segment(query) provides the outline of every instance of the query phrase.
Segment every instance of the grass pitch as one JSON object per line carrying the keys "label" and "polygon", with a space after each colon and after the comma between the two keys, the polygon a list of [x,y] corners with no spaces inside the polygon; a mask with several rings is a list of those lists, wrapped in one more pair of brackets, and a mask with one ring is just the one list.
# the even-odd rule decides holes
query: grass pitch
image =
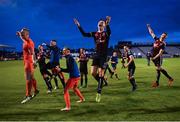
{"label": "grass pitch", "polygon": [[[151,88],[152,81],[155,80],[156,74],[155,68],[153,64],[148,68],[147,63],[145,59],[135,59],[136,65],[136,69],[135,76],[137,83],[138,87],[137,91],[132,93],[130,84],[127,78],[127,69],[121,69],[121,63],[118,64],[118,75],[120,76],[120,80],[112,79],[108,78],[109,83],[109,87],[104,87],[102,93],[102,98],[100,103],[96,103],[95,100],[97,83],[92,77],[89,72],[88,83],[88,88],[80,89],[87,100],[85,102],[80,104],[75,102],[79,98],[70,90],[71,106],[72,110],[68,112],[62,112],[59,110],[65,106],[62,88],[60,81],[59,83],[60,89],[57,91],[53,91],[52,95],[46,93],[46,88],[45,83],[42,78],[37,67],[35,74],[38,84],[38,89],[40,90],[40,94],[35,98],[29,102],[25,104],[20,103],[25,95],[25,85],[23,63],[22,61],[14,61],[0,62],[0,120],[41,120],[47,121],[50,120],[75,120],[79,121],[110,120],[126,120],[124,121],[135,120],[180,120],[180,58],[175,58],[173,59],[164,59],[163,65],[170,75],[175,79],[173,87],[168,88],[167,83],[167,79],[161,73],[160,87],[156,89]],[[65,60],[61,60],[62,67],[66,66],[65,64]],[[65,75],[67,80],[68,75]],[[91,63],[89,62],[89,68]],[[52,82],[53,86],[54,84],[53,80]]]}

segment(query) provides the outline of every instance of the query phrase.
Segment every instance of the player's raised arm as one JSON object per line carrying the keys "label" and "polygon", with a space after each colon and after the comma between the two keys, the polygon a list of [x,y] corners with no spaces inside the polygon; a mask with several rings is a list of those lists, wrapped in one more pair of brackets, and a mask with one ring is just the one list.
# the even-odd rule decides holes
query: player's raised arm
{"label": "player's raised arm", "polygon": [[55,50],[56,48],[56,47],[48,45],[50,44],[43,43],[40,45],[45,46],[51,50]]}
{"label": "player's raised arm", "polygon": [[91,33],[86,33],[82,28],[80,25],[79,21],[75,18],[74,19],[73,18],[74,22],[78,27],[78,28],[83,36],[86,37],[92,37],[94,35]]}
{"label": "player's raised arm", "polygon": [[20,36],[20,38],[24,43],[25,41],[22,36],[22,33],[18,31],[17,30],[16,34],[19,38]]}
{"label": "player's raised arm", "polygon": [[79,21],[75,18],[73,19],[75,24],[79,27],[80,27],[80,25]]}
{"label": "player's raised arm", "polygon": [[107,33],[110,37],[111,31],[109,26],[110,20],[111,22],[111,17],[110,16],[106,16],[106,22],[105,20],[106,23],[106,27]]}
{"label": "player's raised arm", "polygon": [[111,17],[110,16],[106,16],[106,25],[110,25],[109,24],[111,20]]}
{"label": "player's raised arm", "polygon": [[151,27],[150,28],[150,24],[147,24],[147,27],[150,34],[154,39],[156,36],[153,31]]}

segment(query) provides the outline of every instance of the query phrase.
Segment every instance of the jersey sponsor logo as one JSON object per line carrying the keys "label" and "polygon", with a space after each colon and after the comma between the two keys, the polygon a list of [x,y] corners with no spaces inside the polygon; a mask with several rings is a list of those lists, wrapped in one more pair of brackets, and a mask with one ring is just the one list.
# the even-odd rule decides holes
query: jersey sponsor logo
{"label": "jersey sponsor logo", "polygon": [[154,48],[158,48],[162,47],[164,43],[159,41],[156,41],[153,45]]}
{"label": "jersey sponsor logo", "polygon": [[106,40],[106,34],[107,33],[103,32],[102,33],[96,32],[95,36],[96,42],[97,44],[102,43],[104,43]]}

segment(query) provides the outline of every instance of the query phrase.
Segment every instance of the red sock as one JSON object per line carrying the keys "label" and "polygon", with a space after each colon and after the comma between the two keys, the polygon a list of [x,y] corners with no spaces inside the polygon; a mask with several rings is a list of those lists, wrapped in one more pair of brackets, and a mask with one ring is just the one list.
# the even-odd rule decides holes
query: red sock
{"label": "red sock", "polygon": [[64,92],[64,99],[66,104],[66,108],[70,108],[70,98],[69,93],[67,89],[65,89]]}
{"label": "red sock", "polygon": [[32,85],[34,89],[35,92],[37,89],[37,83],[35,79],[32,79]]}
{"label": "red sock", "polygon": [[82,100],[84,99],[84,98],[81,93],[79,89],[77,88],[75,88],[73,89],[76,95]]}
{"label": "red sock", "polygon": [[30,80],[26,80],[26,96],[30,96],[31,94],[32,82]]}

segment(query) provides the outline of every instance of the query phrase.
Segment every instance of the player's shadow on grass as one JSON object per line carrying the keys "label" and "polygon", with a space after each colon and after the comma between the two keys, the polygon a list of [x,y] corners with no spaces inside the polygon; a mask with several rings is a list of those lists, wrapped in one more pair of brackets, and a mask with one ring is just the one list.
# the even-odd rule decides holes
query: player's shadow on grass
{"label": "player's shadow on grass", "polygon": [[0,120],[7,120],[5,121],[9,120],[18,121],[22,120],[20,121],[25,121],[30,120],[28,121],[33,120],[39,120],[38,117],[41,116],[51,115],[52,113],[52,115],[56,113],[57,115],[60,111],[61,113],[60,108],[58,109],[41,109],[41,110],[39,109],[31,111],[27,111],[13,112],[4,113],[0,113]]}
{"label": "player's shadow on grass", "polygon": [[168,107],[156,109],[148,109],[144,108],[134,109],[127,109],[123,111],[125,112],[130,112],[130,116],[132,116],[138,114],[148,114],[163,113],[171,113],[180,112],[180,106],[176,106],[172,107]]}
{"label": "player's shadow on grass", "polygon": [[[180,86],[171,86],[171,87],[167,85],[169,84],[164,84],[166,85],[161,85],[157,88],[155,88],[158,90],[162,90],[160,91],[165,90],[165,91],[169,90],[173,91],[174,90],[179,90],[180,88]],[[154,89],[154,90],[155,90],[155,89]]]}

